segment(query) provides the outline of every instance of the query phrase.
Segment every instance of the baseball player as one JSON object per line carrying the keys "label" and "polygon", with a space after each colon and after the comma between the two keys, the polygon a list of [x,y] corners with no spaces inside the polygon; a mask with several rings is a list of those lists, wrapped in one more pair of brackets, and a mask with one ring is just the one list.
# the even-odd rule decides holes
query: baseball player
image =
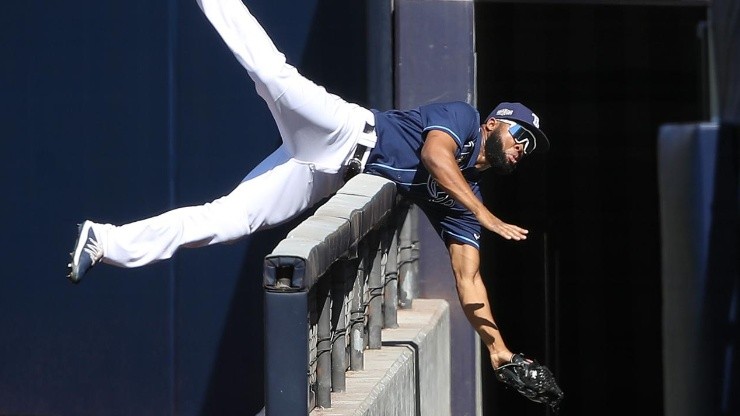
{"label": "baseball player", "polygon": [[[80,225],[69,268],[69,279],[76,283],[95,265],[102,263],[123,267],[137,267],[169,258],[181,247],[198,247],[232,241],[289,220],[339,189],[348,177],[362,171],[395,181],[399,192],[421,207],[448,246],[461,304],[470,321],[488,348],[493,366],[499,378],[518,389],[540,385],[538,395],[532,400],[544,401],[553,388],[543,390],[540,367],[536,362],[514,354],[507,348],[493,319],[485,287],[479,272],[479,241],[482,227],[508,239],[521,240],[526,238],[527,230],[500,220],[482,204],[478,183],[481,172],[489,168],[501,173],[510,173],[523,158],[535,151],[546,151],[550,144],[539,126],[539,118],[530,110],[520,103],[500,103],[482,124],[478,111],[464,102],[434,103],[406,111],[374,111],[348,102],[303,77],[276,48],[264,30],[240,0],[196,0],[205,15],[255,83],[256,91],[267,103],[282,138],[281,146],[249,173],[231,193],[204,205],[179,208],[151,218],[119,226],[85,221]],[[551,375],[545,382],[557,388]]]}

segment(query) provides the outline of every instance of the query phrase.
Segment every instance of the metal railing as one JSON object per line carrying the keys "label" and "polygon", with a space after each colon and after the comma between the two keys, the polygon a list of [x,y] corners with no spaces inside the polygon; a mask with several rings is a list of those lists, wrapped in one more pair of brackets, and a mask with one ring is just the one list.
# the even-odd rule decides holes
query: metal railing
{"label": "metal railing", "polygon": [[350,180],[342,189],[311,216],[291,231],[265,259],[264,279],[265,297],[265,409],[267,415],[293,415],[308,414],[314,407],[331,408],[331,392],[346,391],[346,370],[359,371],[364,370],[364,350],[381,348],[381,329],[397,327],[397,307],[410,308],[412,299],[418,294],[415,277],[418,269],[417,208],[398,199],[394,183],[376,176],[361,174]]}

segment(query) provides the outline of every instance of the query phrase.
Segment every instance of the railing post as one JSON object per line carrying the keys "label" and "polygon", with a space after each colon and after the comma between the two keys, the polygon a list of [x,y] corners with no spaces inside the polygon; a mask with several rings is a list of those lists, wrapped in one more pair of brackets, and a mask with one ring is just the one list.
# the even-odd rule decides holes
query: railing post
{"label": "railing post", "polygon": [[364,370],[365,329],[365,309],[364,298],[365,280],[368,258],[368,245],[366,241],[362,241],[358,249],[360,259],[352,289],[351,312],[351,327],[350,343],[351,347],[350,360],[350,366],[351,370],[356,371]]}
{"label": "railing post", "polygon": [[409,205],[405,211],[405,215],[403,218],[399,238],[399,306],[403,309],[409,309],[412,305],[412,300],[418,296],[418,259],[419,255],[418,232],[417,219],[415,218],[418,214],[413,205]]}
{"label": "railing post", "polygon": [[307,291],[292,292],[274,291],[266,290],[265,295],[265,327],[269,329],[265,337],[265,367],[269,370],[265,372],[265,386],[266,416],[300,415],[305,414],[308,407],[308,385],[307,370],[309,366],[306,346],[309,342],[307,324],[308,296]]}
{"label": "railing post", "polygon": [[383,292],[384,298],[383,308],[384,328],[398,328],[397,320],[398,300],[398,246],[397,242],[398,234],[396,224],[400,223],[392,217],[390,220],[390,226],[384,228],[383,241],[385,255],[384,280],[385,287]]}
{"label": "railing post", "polygon": [[318,339],[318,312],[316,308],[317,303],[316,296],[316,290],[308,290],[308,331],[309,335],[308,344],[308,361],[309,365],[307,371],[308,377],[308,410],[317,406],[317,393],[318,389],[317,376]]}
{"label": "railing post", "polygon": [[374,230],[368,237],[369,247],[368,254],[371,259],[370,263],[371,267],[368,278],[368,349],[381,349],[383,320],[382,313],[382,297],[383,284],[381,263],[383,254],[379,230]]}
{"label": "railing post", "polygon": [[350,279],[350,274],[356,273],[356,269],[352,261],[344,259],[339,261],[332,269],[331,275],[332,283],[331,295],[332,301],[332,320],[334,329],[332,343],[331,361],[332,365],[332,372],[331,383],[333,392],[344,392],[346,389],[346,371],[348,367],[347,332],[348,320],[348,306],[347,302],[348,298],[347,283]]}
{"label": "railing post", "polygon": [[323,278],[316,284],[316,305],[319,314],[317,328],[317,356],[316,375],[317,379],[316,404],[318,407],[327,408],[331,408],[331,322],[330,318],[331,314],[330,305],[331,299],[329,295],[331,283],[328,278]]}
{"label": "railing post", "polygon": [[415,298],[420,296],[419,281],[419,273],[420,267],[419,263],[420,259],[420,253],[419,226],[420,207],[412,204],[409,209],[410,223],[411,257],[411,266],[413,273],[413,278],[411,283],[413,296]]}

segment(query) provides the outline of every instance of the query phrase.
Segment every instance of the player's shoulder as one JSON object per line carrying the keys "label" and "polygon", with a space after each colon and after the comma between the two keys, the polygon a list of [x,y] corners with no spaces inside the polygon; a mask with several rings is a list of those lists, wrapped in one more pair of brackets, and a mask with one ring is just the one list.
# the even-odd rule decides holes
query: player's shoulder
{"label": "player's shoulder", "polygon": [[478,113],[477,109],[470,104],[464,101],[448,101],[446,102],[439,102],[431,103],[421,106],[420,109],[422,111],[439,110],[443,109],[449,111],[454,111],[473,112]]}
{"label": "player's shoulder", "polygon": [[453,101],[449,102],[443,102],[428,104],[419,108],[422,118],[435,119],[435,120],[444,119],[456,120],[459,122],[467,123],[472,122],[478,124],[480,120],[479,114],[476,108],[469,104],[463,101]]}

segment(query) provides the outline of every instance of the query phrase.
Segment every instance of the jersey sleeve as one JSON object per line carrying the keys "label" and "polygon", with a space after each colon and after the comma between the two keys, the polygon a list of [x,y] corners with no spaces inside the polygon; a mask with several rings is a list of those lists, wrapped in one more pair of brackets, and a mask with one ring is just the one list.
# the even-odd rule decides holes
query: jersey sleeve
{"label": "jersey sleeve", "polygon": [[468,104],[463,102],[452,102],[448,103],[443,103],[431,104],[420,107],[421,119],[423,126],[423,137],[431,130],[439,130],[447,133],[456,141],[459,147],[463,147],[466,142],[474,140],[480,127],[480,116],[476,109]]}

